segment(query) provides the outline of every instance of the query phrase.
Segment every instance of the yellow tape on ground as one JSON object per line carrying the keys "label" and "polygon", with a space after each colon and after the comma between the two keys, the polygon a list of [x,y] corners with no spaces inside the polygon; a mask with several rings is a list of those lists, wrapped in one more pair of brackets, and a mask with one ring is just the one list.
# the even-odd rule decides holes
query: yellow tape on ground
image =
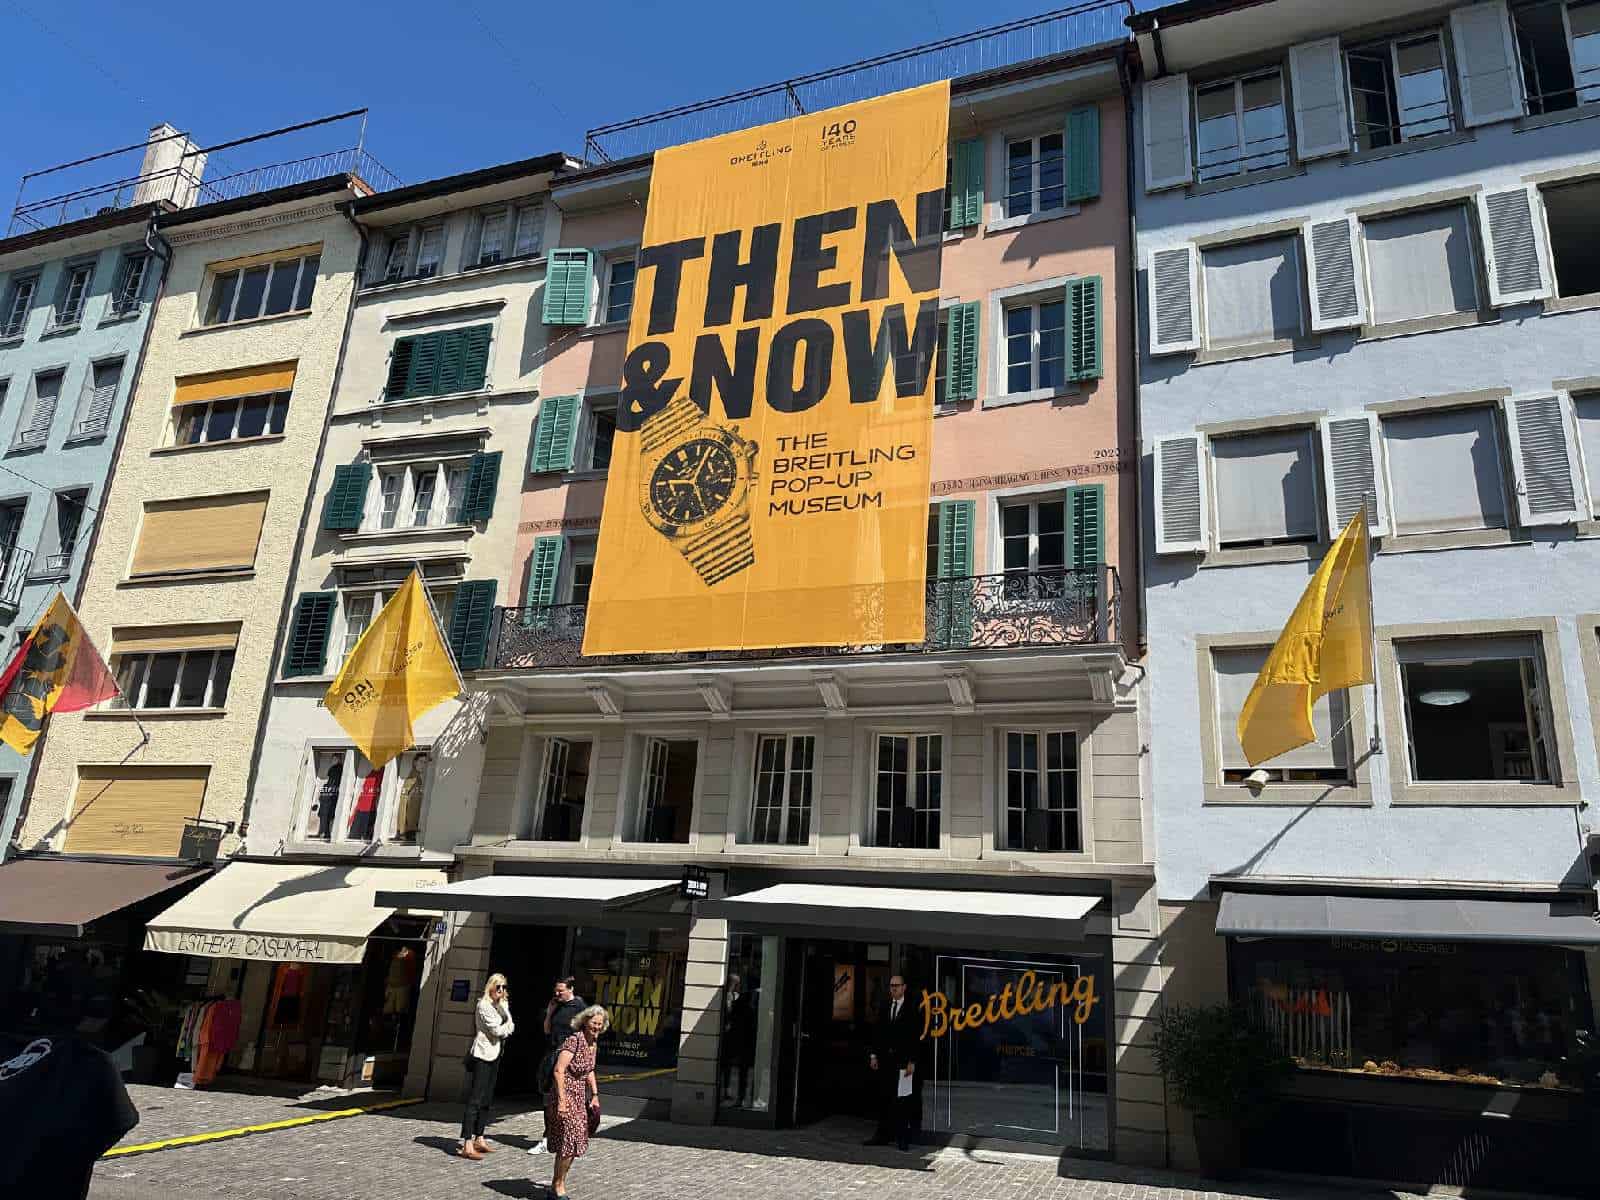
{"label": "yellow tape on ground", "polygon": [[677,1067],[656,1069],[637,1073],[631,1073],[604,1075],[596,1075],[597,1083],[605,1083],[643,1080],[676,1073]]}
{"label": "yellow tape on ground", "polygon": [[262,1132],[274,1131],[421,1103],[423,1098],[404,1098],[344,1109],[225,1130],[181,1136],[152,1142],[113,1148],[101,1157],[109,1158],[239,1137]]}

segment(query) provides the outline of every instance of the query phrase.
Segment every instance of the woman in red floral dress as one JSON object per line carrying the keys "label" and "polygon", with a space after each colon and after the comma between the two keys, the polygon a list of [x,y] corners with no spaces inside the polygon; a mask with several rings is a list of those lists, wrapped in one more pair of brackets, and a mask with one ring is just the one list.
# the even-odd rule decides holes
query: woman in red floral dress
{"label": "woman in red floral dress", "polygon": [[608,1016],[604,1008],[595,1004],[580,1013],[571,1021],[574,1032],[560,1048],[554,1070],[554,1084],[550,1090],[545,1112],[545,1134],[549,1149],[557,1159],[548,1195],[566,1200],[565,1181],[573,1161],[586,1152],[591,1128],[590,1113],[598,1114],[599,1100],[595,1071],[597,1039],[608,1026]]}

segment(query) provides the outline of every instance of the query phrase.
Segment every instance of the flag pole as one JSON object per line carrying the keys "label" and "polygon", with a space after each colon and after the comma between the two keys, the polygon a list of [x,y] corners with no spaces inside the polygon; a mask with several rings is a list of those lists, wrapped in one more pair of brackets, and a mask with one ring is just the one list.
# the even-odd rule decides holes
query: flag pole
{"label": "flag pole", "polygon": [[417,575],[420,589],[428,606],[430,614],[449,658],[458,688],[458,696],[465,694],[465,687],[461,672],[447,633],[443,628],[427,587],[420,560],[412,559],[413,572]]}
{"label": "flag pole", "polygon": [[1370,525],[1367,515],[1367,502],[1364,498],[1361,508],[1361,513],[1367,544],[1366,582],[1368,595],[1369,643],[1373,657],[1372,666],[1372,703],[1373,719],[1369,749],[1372,755],[1383,755],[1383,749],[1378,707],[1379,701],[1376,622],[1375,602],[1372,582],[1375,553]]}

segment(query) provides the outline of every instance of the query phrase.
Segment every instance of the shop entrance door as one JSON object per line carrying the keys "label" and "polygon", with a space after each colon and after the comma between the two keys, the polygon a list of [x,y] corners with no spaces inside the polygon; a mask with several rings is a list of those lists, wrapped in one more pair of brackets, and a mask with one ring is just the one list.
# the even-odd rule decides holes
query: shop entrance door
{"label": "shop entrance door", "polygon": [[[547,1045],[542,1026],[546,1006],[553,994],[554,981],[562,973],[566,959],[568,930],[564,927],[496,922],[493,927],[489,969],[506,975],[513,1000],[512,1009],[518,1032],[504,1042],[496,1092],[503,1096],[519,1096],[538,1093],[537,1070]],[[474,1004],[483,987],[484,977],[473,978]]]}
{"label": "shop entrance door", "polygon": [[791,941],[790,977],[797,980],[792,1026],[795,1051],[788,1117],[795,1124],[806,1124],[834,1114],[875,1116],[875,1096],[866,1085],[875,1005],[881,1004],[889,972],[887,946],[873,947],[864,942]]}

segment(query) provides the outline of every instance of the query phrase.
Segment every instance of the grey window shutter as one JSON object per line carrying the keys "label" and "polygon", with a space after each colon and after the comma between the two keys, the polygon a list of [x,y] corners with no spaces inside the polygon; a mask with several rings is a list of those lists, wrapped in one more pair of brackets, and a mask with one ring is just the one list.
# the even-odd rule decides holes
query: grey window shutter
{"label": "grey window shutter", "polygon": [[1454,55],[1463,104],[1465,124],[1470,127],[1520,117],[1524,111],[1522,83],[1518,66],[1518,58],[1508,10],[1504,0],[1491,0],[1451,10],[1450,17]]}
{"label": "grey window shutter", "polygon": [[1291,47],[1289,58],[1296,136],[1296,156],[1303,161],[1346,152],[1349,148],[1350,125],[1347,113],[1343,59],[1339,39],[1332,37]]}
{"label": "grey window shutter", "polygon": [[1181,435],[1157,440],[1154,450],[1156,548],[1157,554],[1202,553],[1207,549],[1209,524],[1204,484],[1204,456],[1203,439],[1198,435]]}
{"label": "grey window shutter", "polygon": [[1154,191],[1187,184],[1193,178],[1189,111],[1190,91],[1187,74],[1180,73],[1145,82],[1142,94],[1145,191]]}
{"label": "grey window shutter", "polygon": [[1200,345],[1197,315],[1198,255],[1192,245],[1152,250],[1147,268],[1152,355],[1157,355],[1196,350]]}
{"label": "grey window shutter", "polygon": [[1330,537],[1338,534],[1363,504],[1367,504],[1369,532],[1376,537],[1390,533],[1390,524],[1378,455],[1380,442],[1378,421],[1373,413],[1358,413],[1347,416],[1324,418],[1320,421],[1325,485],[1327,489],[1327,514]]}
{"label": "grey window shutter", "polygon": [[1567,524],[1584,518],[1585,497],[1580,481],[1573,428],[1565,395],[1552,392],[1508,397],[1503,402],[1507,420],[1520,524],[1524,526]]}
{"label": "grey window shutter", "polygon": [[1308,222],[1304,229],[1312,328],[1319,331],[1360,326],[1367,321],[1367,306],[1356,258],[1359,222],[1353,215]]}
{"label": "grey window shutter", "polygon": [[1550,258],[1541,204],[1536,185],[1526,185],[1507,190],[1478,192],[1477,199],[1481,230],[1486,253],[1486,264],[1491,304],[1498,307],[1547,298],[1552,294]]}

